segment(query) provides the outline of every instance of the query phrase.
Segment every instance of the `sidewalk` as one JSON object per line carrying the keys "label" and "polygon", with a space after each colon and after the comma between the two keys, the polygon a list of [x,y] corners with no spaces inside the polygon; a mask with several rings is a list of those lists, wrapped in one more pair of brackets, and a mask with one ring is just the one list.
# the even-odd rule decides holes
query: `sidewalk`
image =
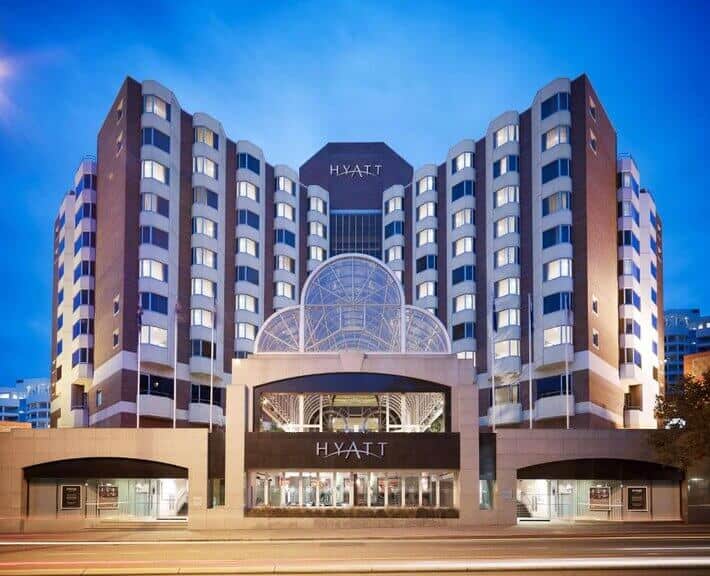
{"label": "sidewalk", "polygon": [[247,542],[270,541],[294,542],[299,541],[387,540],[438,540],[455,539],[578,538],[582,536],[594,538],[652,537],[656,536],[671,537],[706,537],[710,542],[710,525],[689,525],[675,522],[655,523],[620,523],[616,524],[582,523],[568,524],[530,523],[509,527],[486,526],[465,528],[432,527],[382,528],[294,529],[193,530],[158,526],[147,529],[91,529],[59,533],[12,533],[0,534],[0,543],[23,541],[55,541],[59,542],[120,541],[160,542],[173,541],[242,541]]}

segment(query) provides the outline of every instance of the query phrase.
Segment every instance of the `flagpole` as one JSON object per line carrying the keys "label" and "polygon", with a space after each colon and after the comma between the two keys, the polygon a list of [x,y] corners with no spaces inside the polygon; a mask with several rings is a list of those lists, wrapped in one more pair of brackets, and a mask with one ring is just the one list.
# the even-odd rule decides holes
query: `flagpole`
{"label": "flagpole", "polygon": [[213,312],[211,335],[210,360],[210,387],[209,410],[209,431],[211,434],[213,427],[213,409],[214,375],[214,362],[215,352],[214,348],[215,344],[215,331],[216,313]]}
{"label": "flagpole", "polygon": [[176,428],[176,414],[177,392],[177,378],[178,356],[178,317],[179,303],[176,303],[174,311],[174,357],[173,400],[172,412],[173,424],[173,428]]}
{"label": "flagpole", "polygon": [[533,401],[532,396],[533,388],[532,384],[533,380],[532,376],[533,370],[532,343],[532,326],[533,320],[532,301],[531,294],[528,292],[528,313],[529,317],[528,324],[528,371],[529,405],[529,428],[533,429]]}
{"label": "flagpole", "polygon": [[138,316],[138,327],[137,350],[137,372],[136,395],[136,428],[140,428],[140,391],[141,369],[141,343],[142,321],[142,311],[139,306],[137,314]]}
{"label": "flagpole", "polygon": [[[569,343],[565,342],[565,378],[566,396],[565,394],[566,428],[569,429],[570,427],[570,420],[569,397],[569,368],[568,349]],[[568,321],[568,330],[571,335],[570,316],[569,309],[567,313]]]}

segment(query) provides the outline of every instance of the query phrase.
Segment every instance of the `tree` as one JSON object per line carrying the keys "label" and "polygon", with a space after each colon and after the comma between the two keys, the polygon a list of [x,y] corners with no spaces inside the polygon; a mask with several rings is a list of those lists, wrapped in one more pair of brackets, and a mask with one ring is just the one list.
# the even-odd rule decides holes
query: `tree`
{"label": "tree", "polygon": [[710,370],[697,380],[689,375],[683,376],[673,388],[673,393],[664,397],[658,396],[654,413],[663,428],[653,432],[650,437],[650,441],[660,460],[668,464],[687,470],[690,465],[710,455]]}

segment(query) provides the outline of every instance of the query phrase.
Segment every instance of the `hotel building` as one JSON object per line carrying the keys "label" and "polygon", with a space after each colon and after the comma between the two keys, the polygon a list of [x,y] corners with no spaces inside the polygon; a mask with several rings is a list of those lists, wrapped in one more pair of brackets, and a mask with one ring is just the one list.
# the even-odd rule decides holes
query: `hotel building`
{"label": "hotel building", "polygon": [[[259,330],[273,313],[297,305],[310,273],[325,260],[344,254],[361,253],[383,261],[400,282],[406,304],[430,311],[445,326],[454,354],[471,362],[471,379],[477,384],[479,424],[487,431],[499,427],[654,428],[653,403],[663,387],[663,300],[661,223],[651,194],[640,187],[640,172],[631,157],[618,155],[614,128],[586,75],[572,80],[558,78],[538,91],[527,110],[503,112],[478,138],[461,140],[447,151],[431,152],[437,161],[415,168],[384,143],[328,143],[297,169],[269,162],[261,147],[228,135],[217,118],[183,110],[176,96],[157,82],[125,79],[98,134],[97,157],[82,162],[56,216],[53,307],[52,420],[54,426],[135,427],[138,402],[141,426],[195,426],[225,422],[225,393],[232,380],[232,361],[252,354]],[[140,357],[140,395],[136,395]]]}
{"label": "hotel building", "polygon": [[[690,372],[686,365],[686,356],[701,353],[710,353],[710,316],[703,316],[698,308],[692,309],[670,309],[665,311],[665,351],[666,355],[665,376],[668,388],[668,392],[672,392],[674,386],[682,375]],[[693,370],[694,375],[699,376],[702,371]]]}

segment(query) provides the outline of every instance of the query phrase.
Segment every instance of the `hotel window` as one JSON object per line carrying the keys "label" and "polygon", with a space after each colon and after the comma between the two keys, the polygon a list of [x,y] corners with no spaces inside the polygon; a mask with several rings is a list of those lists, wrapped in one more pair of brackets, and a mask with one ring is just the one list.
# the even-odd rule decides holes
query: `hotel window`
{"label": "hotel window", "polygon": [[542,199],[542,215],[546,216],[561,210],[571,210],[571,193],[567,191],[559,191]]}
{"label": "hotel window", "polygon": [[548,150],[560,144],[570,143],[570,127],[565,125],[561,125],[553,128],[542,134],[542,151]]}
{"label": "hotel window", "polygon": [[475,185],[474,181],[470,180],[464,180],[452,187],[452,202],[466,196],[475,196]]}
{"label": "hotel window", "polygon": [[626,288],[619,291],[619,301],[620,305],[632,305],[639,310],[641,309],[641,302],[640,297],[634,289]]}
{"label": "hotel window", "polygon": [[542,245],[543,249],[562,243],[571,243],[572,240],[571,225],[559,225],[543,231],[542,240]]}
{"label": "hotel window", "polygon": [[416,272],[419,273],[429,269],[436,270],[438,263],[438,259],[436,255],[427,255],[421,257],[416,260]]}
{"label": "hotel window", "polygon": [[640,352],[639,352],[632,348],[620,348],[619,353],[619,363],[624,364],[634,364],[641,368],[642,366],[642,360]]}
{"label": "hotel window", "polygon": [[[212,350],[212,343],[209,341],[198,339],[191,339],[191,356],[196,357],[200,357],[209,358],[211,357],[216,358],[216,345],[214,348],[213,354],[211,354]],[[215,392],[220,389],[217,388],[213,390]],[[193,391],[194,389],[196,385],[193,385]]]}
{"label": "hotel window", "polygon": [[280,203],[276,203],[276,216],[279,217],[284,218],[290,221],[295,221],[294,212],[294,207],[288,204],[278,202]]}
{"label": "hotel window", "polygon": [[653,288],[651,288],[651,299],[654,304],[657,304],[657,291]]}
{"label": "hotel window", "polygon": [[469,236],[465,236],[453,242],[453,256],[455,257],[467,253],[472,253],[474,250],[474,238]]}
{"label": "hotel window", "polygon": [[649,214],[649,219],[651,226],[651,227],[656,228],[657,224],[657,218],[656,214],[652,211],[650,211]]}
{"label": "hotel window", "polygon": [[459,359],[470,360],[474,360],[474,366],[475,364],[475,353],[472,351],[461,351],[456,353],[457,358]]}
{"label": "hotel window", "polygon": [[496,282],[495,285],[495,298],[501,298],[510,295],[520,295],[520,279],[516,277],[512,278],[505,278]]}
{"label": "hotel window", "polygon": [[237,337],[243,339],[254,340],[256,335],[256,326],[250,323],[240,322],[237,325]]}
{"label": "hotel window", "polygon": [[652,353],[656,356],[658,356],[658,342],[654,341],[652,341]]}
{"label": "hotel window", "polygon": [[570,94],[567,92],[560,92],[555,94],[541,103],[541,119],[544,119],[556,112],[563,110],[570,110]]}
{"label": "hotel window", "polygon": [[464,152],[452,159],[452,165],[451,163],[452,171],[452,175],[463,169],[469,167],[473,167],[474,156],[473,152]]}
{"label": "hotel window", "polygon": [[142,128],[142,145],[151,145],[169,154],[170,152],[170,136],[154,128]]}
{"label": "hotel window", "polygon": [[589,144],[591,149],[596,153],[598,150],[598,143],[596,135],[594,131],[590,128],[589,133]]}
{"label": "hotel window", "polygon": [[599,343],[600,339],[599,333],[597,329],[592,329],[592,343],[595,348],[599,349],[600,345]]}
{"label": "hotel window", "polygon": [[145,95],[143,99],[143,113],[151,113],[156,115],[165,120],[170,121],[171,117],[171,106],[162,99],[154,95]]}
{"label": "hotel window", "polygon": [[294,258],[284,255],[274,255],[274,269],[286,271],[290,273],[295,273],[295,262]]}
{"label": "hotel window", "polygon": [[72,368],[78,364],[92,364],[94,360],[93,348],[79,348],[72,353]]}
{"label": "hotel window", "polygon": [[85,231],[80,234],[76,240],[74,244],[74,256],[83,248],[94,248],[96,245],[96,232],[91,232]]}
{"label": "hotel window", "polygon": [[509,172],[518,172],[519,157],[516,155],[508,155],[510,156],[505,156],[498,160],[493,163],[493,178],[499,177]]}
{"label": "hotel window", "polygon": [[218,179],[218,166],[215,162],[208,158],[201,156],[195,156],[193,159],[193,172],[197,174],[203,174],[208,176],[216,180]]}
{"label": "hotel window", "polygon": [[519,263],[519,247],[511,246],[509,247],[505,247],[499,250],[494,253],[494,268],[499,268],[507,265]]}
{"label": "hotel window", "polygon": [[402,270],[396,270],[392,272],[401,284],[403,279],[403,274]]}
{"label": "hotel window", "polygon": [[385,261],[390,262],[396,260],[401,260],[403,257],[403,247],[400,245],[396,246],[391,246],[385,253]]}
{"label": "hotel window", "polygon": [[204,296],[211,299],[214,299],[216,294],[216,285],[213,281],[203,278],[191,278],[191,295],[197,295]]}
{"label": "hotel window", "polygon": [[168,334],[166,329],[155,326],[143,325],[141,327],[140,340],[141,344],[147,344],[162,348],[167,348],[167,344]]}
{"label": "hotel window", "polygon": [[140,306],[142,311],[149,311],[164,315],[167,315],[168,311],[168,297],[149,292],[142,292],[139,294],[140,298]]}
{"label": "hotel window", "polygon": [[640,243],[638,238],[632,231],[628,230],[623,230],[618,232],[618,244],[621,246],[631,246],[636,253],[640,253]]}
{"label": "hotel window", "polygon": [[639,197],[640,187],[634,176],[629,172],[622,172],[617,174],[617,184],[619,188],[631,188],[637,198]]}
{"label": "hotel window", "polygon": [[508,216],[500,219],[495,222],[494,227],[494,237],[497,238],[504,236],[508,234],[515,233],[519,232],[519,218],[514,216]]}
{"label": "hotel window", "polygon": [[112,304],[112,312],[113,316],[119,315],[118,314],[120,310],[120,295],[116,295],[113,299]]}
{"label": "hotel window", "polygon": [[519,186],[506,186],[495,191],[494,196],[494,207],[498,208],[509,203],[519,203]]}
{"label": "hotel window", "polygon": [[259,188],[253,184],[249,182],[245,181],[238,181],[237,184],[237,193],[239,197],[248,198],[256,202],[259,202]]}
{"label": "hotel window", "polygon": [[562,277],[572,277],[572,259],[566,258],[560,258],[543,264],[543,280],[547,281]]}
{"label": "hotel window", "polygon": [[257,230],[259,229],[259,215],[249,210],[244,209],[240,209],[237,213],[237,225],[246,225],[251,227]]}
{"label": "hotel window", "polygon": [[638,210],[634,205],[633,202],[627,201],[619,201],[617,204],[617,214],[619,218],[631,218],[635,222],[637,226],[640,225],[640,214]]}
{"label": "hotel window", "polygon": [[142,177],[148,179],[154,179],[164,184],[169,184],[169,169],[165,166],[153,160],[142,160]]}
{"label": "hotel window", "polygon": [[288,282],[279,281],[274,283],[274,295],[279,297],[283,297],[289,299],[293,299],[294,295],[294,286]]}
{"label": "hotel window", "polygon": [[63,344],[62,340],[58,340],[56,344],[56,355],[58,356],[62,354],[63,348]]}
{"label": "hotel window", "polygon": [[250,255],[254,257],[258,257],[258,243],[252,239],[244,237],[239,237],[237,240],[237,252]]}
{"label": "hotel window", "polygon": [[309,249],[309,259],[317,261],[325,261],[325,251],[322,247],[316,246],[310,246]]}
{"label": "hotel window", "polygon": [[290,179],[284,176],[279,176],[276,182],[277,190],[286,192],[290,195],[295,195],[295,191],[294,182]]}
{"label": "hotel window", "polygon": [[633,335],[640,339],[641,337],[641,328],[640,324],[636,321],[632,319],[628,318],[623,318],[619,320],[620,327],[620,331],[622,334]]}
{"label": "hotel window", "polygon": [[467,281],[475,281],[475,267],[472,265],[463,265],[452,270],[452,285],[456,285],[462,282]]}
{"label": "hotel window", "polygon": [[395,221],[391,222],[385,226],[384,233],[385,238],[388,238],[394,235],[399,235],[403,234],[404,224],[402,221]]}
{"label": "hotel window", "polygon": [[237,281],[244,281],[255,285],[259,285],[259,273],[256,269],[246,266],[237,266],[236,273],[236,277]]}
{"label": "hotel window", "polygon": [[420,195],[428,191],[435,190],[435,176],[426,176],[422,178],[417,182],[417,195]]}
{"label": "hotel window", "polygon": [[596,122],[598,118],[597,108],[594,100],[590,96],[589,101],[589,109],[590,115]]}
{"label": "hotel window", "polygon": [[61,289],[58,291],[57,298],[57,304],[61,304],[63,302],[64,298],[64,291],[65,290]]}
{"label": "hotel window", "polygon": [[436,217],[436,202],[427,202],[417,207],[417,221],[420,221],[428,217]]}
{"label": "hotel window", "polygon": [[72,329],[72,339],[76,339],[80,335],[94,335],[94,319],[79,319],[79,320],[73,324]]}
{"label": "hotel window", "polygon": [[204,126],[199,126],[194,128],[194,138],[196,143],[202,143],[216,150],[220,149],[219,148],[219,136],[215,132],[208,128]]}
{"label": "hotel window", "polygon": [[89,219],[96,219],[96,204],[91,202],[85,202],[80,205],[79,208],[75,214],[75,227],[78,226],[82,219],[86,218]]}
{"label": "hotel window", "polygon": [[309,197],[309,210],[317,212],[325,215],[327,210],[327,203],[322,199],[318,197]]}
{"label": "hotel window", "polygon": [[63,326],[63,314],[59,314],[56,321],[56,328],[59,332]]}
{"label": "hotel window", "polygon": [[219,203],[219,199],[218,194],[206,188],[202,187],[195,187],[193,190],[193,204],[205,205],[218,210]]}
{"label": "hotel window", "polygon": [[546,329],[543,332],[543,347],[551,347],[563,344],[572,344],[572,326],[564,325],[566,326],[558,326]]}
{"label": "hotel window", "polygon": [[557,293],[549,294],[543,298],[543,314],[548,314],[563,310],[571,310],[573,307],[573,292],[559,292]]}
{"label": "hotel window", "polygon": [[238,153],[238,169],[248,169],[256,174],[260,174],[260,163],[259,159],[247,153]]}
{"label": "hotel window", "polygon": [[395,211],[403,209],[403,198],[399,196],[391,198],[385,203],[385,214],[389,214]]}
{"label": "hotel window", "polygon": [[433,281],[426,281],[417,285],[416,290],[418,300],[419,299],[435,296],[437,295],[437,283]]}
{"label": "hotel window", "polygon": [[495,319],[495,323],[494,330],[498,330],[510,326],[520,326],[520,308],[511,308],[509,309],[503,310],[496,312],[494,319]]}
{"label": "hotel window", "polygon": [[599,301],[597,297],[593,295],[592,294],[591,304],[591,308],[593,313],[597,315],[599,314]]}
{"label": "hotel window", "polygon": [[309,234],[320,237],[324,239],[326,238],[326,227],[322,223],[313,221],[309,223]]}
{"label": "hotel window", "polygon": [[102,390],[97,390],[96,395],[96,407],[101,407],[103,404],[103,394]]}
{"label": "hotel window", "polygon": [[473,223],[474,216],[473,209],[469,208],[465,208],[455,212],[452,216],[452,228],[456,229],[465,225]]}
{"label": "hotel window", "polygon": [[570,165],[570,160],[562,157],[561,159],[555,160],[543,166],[541,171],[542,175],[542,183],[544,184],[562,176],[571,176]]}
{"label": "hotel window", "polygon": [[213,328],[213,313],[212,311],[200,308],[192,308],[191,311],[191,326],[200,326],[209,328]]}
{"label": "hotel window", "polygon": [[463,294],[458,296],[453,299],[453,309],[454,313],[466,310],[475,310],[475,302],[473,294]]}
{"label": "hotel window", "polygon": [[139,230],[141,242],[143,244],[151,244],[168,250],[168,232],[151,226],[141,226]]}
{"label": "hotel window", "polygon": [[113,348],[117,348],[119,345],[120,341],[120,337],[119,330],[117,329],[113,331],[112,336],[112,342]]}
{"label": "hotel window", "polygon": [[658,328],[658,319],[656,315],[654,314],[652,314],[651,320],[652,328],[655,330],[659,329]]}
{"label": "hotel window", "polygon": [[622,275],[633,276],[640,283],[640,268],[633,260],[629,259],[625,259],[620,261],[619,266],[619,274]]}
{"label": "hotel window", "polygon": [[237,310],[247,311],[254,313],[258,313],[258,300],[254,296],[246,294],[237,294]]}
{"label": "hotel window", "polygon": [[192,217],[192,233],[206,236],[212,238],[217,238],[217,233],[218,223],[201,216]]}
{"label": "hotel window", "polygon": [[475,326],[473,322],[463,322],[452,326],[452,341],[456,341],[467,338],[473,338],[475,331]]}
{"label": "hotel window", "polygon": [[193,265],[202,265],[210,268],[217,269],[217,253],[206,248],[200,247],[194,247],[192,250],[192,257],[191,261]]}
{"label": "hotel window", "polygon": [[435,243],[435,230],[430,228],[419,231],[417,234],[416,241],[417,248],[423,246],[427,244]]}
{"label": "hotel window", "polygon": [[274,240],[276,244],[281,243],[295,248],[295,234],[288,230],[278,228],[274,230]]}
{"label": "hotel window", "polygon": [[497,148],[509,142],[515,142],[519,141],[519,127],[515,124],[505,126],[497,131],[493,134],[493,148]]}
{"label": "hotel window", "polygon": [[508,357],[520,357],[520,339],[511,339],[509,340],[503,340],[494,343],[494,353],[495,359],[502,359]]}

